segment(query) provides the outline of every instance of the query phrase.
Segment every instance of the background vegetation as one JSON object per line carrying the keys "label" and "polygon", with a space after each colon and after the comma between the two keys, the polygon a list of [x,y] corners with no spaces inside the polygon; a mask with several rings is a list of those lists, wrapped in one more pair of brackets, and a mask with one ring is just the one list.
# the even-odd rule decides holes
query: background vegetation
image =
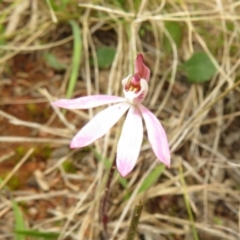
{"label": "background vegetation", "polygon": [[143,53],[146,63],[151,69],[150,89],[144,104],[154,112],[166,129],[170,143],[172,160],[171,168],[167,169],[157,162],[145,134],[144,141],[138,163],[133,172],[124,180],[115,174],[108,207],[110,239],[125,239],[134,206],[142,199],[144,208],[139,222],[137,239],[153,240],[210,239],[237,240],[240,236],[240,154],[239,150],[240,140],[240,74],[240,2],[235,0],[163,0],[136,1],[124,0],[107,1],[101,0],[90,1],[60,0],[1,0],[0,5],[0,200],[0,239],[101,239],[101,225],[99,221],[99,206],[109,168],[114,157],[121,128],[121,122],[113,128],[109,134],[87,148],[70,151],[68,144],[76,132],[100,109],[65,111],[52,108],[49,103],[55,99],[95,94],[105,94],[122,95],[121,80],[133,71],[133,63],[137,53]]}

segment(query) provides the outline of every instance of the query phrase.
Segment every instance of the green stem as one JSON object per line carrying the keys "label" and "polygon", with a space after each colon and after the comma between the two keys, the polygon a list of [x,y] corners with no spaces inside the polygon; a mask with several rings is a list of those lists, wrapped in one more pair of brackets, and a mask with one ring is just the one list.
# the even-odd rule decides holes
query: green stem
{"label": "green stem", "polygon": [[134,240],[134,237],[137,231],[137,229],[138,225],[142,210],[143,206],[141,200],[138,205],[135,206],[134,211],[131,222],[130,227],[128,231],[127,237],[126,240]]}
{"label": "green stem", "polygon": [[184,199],[187,210],[191,225],[192,232],[193,234],[194,240],[199,240],[197,231],[195,227],[194,219],[191,208],[189,202],[187,194],[186,186],[183,173],[182,167],[180,165],[180,177],[181,181],[184,191]]}

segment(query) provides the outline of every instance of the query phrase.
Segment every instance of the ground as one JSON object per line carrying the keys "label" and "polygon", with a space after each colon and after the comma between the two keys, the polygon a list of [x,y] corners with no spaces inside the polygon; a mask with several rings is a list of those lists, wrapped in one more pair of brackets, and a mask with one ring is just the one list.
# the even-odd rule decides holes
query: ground
{"label": "ground", "polygon": [[[58,1],[34,2],[23,1],[3,1],[0,6],[2,24],[0,42],[0,229],[0,239],[125,239],[129,228],[134,208],[141,200],[143,207],[135,239],[191,240],[202,239],[206,240],[223,239],[236,240],[240,238],[240,155],[239,148],[240,140],[239,35],[239,5],[237,1],[210,1],[206,3],[196,1],[195,5],[189,1],[167,1],[160,4],[156,1],[132,3],[126,1],[86,3],[79,7],[72,1]],[[80,149],[70,149],[69,144],[72,138],[101,108],[90,110],[60,110],[51,106],[51,102],[60,98],[78,97],[93,94],[110,94],[122,96],[121,80],[132,72],[135,57],[141,51],[145,61],[151,72],[148,95],[144,103],[160,120],[166,131],[171,151],[171,167],[167,168],[157,160],[149,144],[146,131],[137,165],[127,177],[123,178],[115,171],[106,207],[108,217],[107,238],[101,220],[101,204],[111,163],[114,159],[123,119],[105,136],[88,147]],[[198,52],[202,53],[204,61],[196,57]]]}

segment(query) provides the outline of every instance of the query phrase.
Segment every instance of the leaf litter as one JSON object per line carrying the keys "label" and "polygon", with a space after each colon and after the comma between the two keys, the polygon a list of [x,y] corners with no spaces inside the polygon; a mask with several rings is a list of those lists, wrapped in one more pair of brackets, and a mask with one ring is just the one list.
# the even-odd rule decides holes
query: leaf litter
{"label": "leaf litter", "polygon": [[[238,30],[239,20],[238,12],[239,8],[235,1],[226,2],[222,1],[205,3],[198,1],[194,4],[189,1],[177,4],[173,1],[160,5],[154,0],[151,4],[144,1],[137,6],[120,1],[118,5],[94,5],[89,2],[78,7],[70,1],[60,7],[47,5],[34,1],[31,6],[24,3],[17,5],[15,1],[4,1],[0,4],[1,20],[7,30],[0,47],[1,78],[0,87],[1,96],[0,101],[0,184],[10,175],[9,181],[1,187],[0,199],[0,239],[14,239],[15,218],[11,203],[12,199],[17,203],[29,230],[33,230],[60,234],[59,239],[100,239],[101,228],[98,223],[98,206],[103,192],[106,169],[96,157],[94,151],[100,154],[103,159],[113,160],[117,142],[121,129],[121,124],[115,126],[107,136],[95,143],[94,149],[86,148],[74,152],[67,147],[73,135],[93,116],[93,110],[56,112],[51,108],[49,102],[65,96],[71,71],[72,47],[72,35],[68,20],[74,19],[78,22],[82,32],[82,58],[73,97],[96,93],[121,95],[120,80],[131,70],[130,65],[137,52],[142,52],[151,68],[153,85],[149,90],[149,96],[144,104],[155,112],[166,128],[170,142],[173,163],[170,169],[164,169],[154,180],[144,193],[138,193],[143,180],[151,178],[146,172],[152,173],[156,163],[145,135],[141,153],[136,167],[127,180],[127,189],[116,180],[111,191],[109,209],[109,230],[113,239],[122,239],[127,232],[134,206],[140,199],[144,199],[144,209],[138,226],[138,237],[144,239],[193,239],[190,221],[184,200],[186,196],[194,218],[194,224],[200,239],[239,239],[239,169],[240,119],[239,74],[240,54]],[[217,72],[207,83],[190,84],[178,67],[195,53],[201,51],[205,52],[214,64]],[[106,47],[116,49],[112,64],[108,69],[98,69],[99,49]],[[164,29],[164,22],[177,22],[183,33],[181,41],[176,39]],[[56,68],[45,59],[46,53],[51,53],[57,60],[57,65],[65,68]],[[165,38],[172,51],[165,52],[163,45]],[[180,165],[186,186],[181,183]],[[31,154],[27,155],[31,148],[35,149]],[[19,164],[19,170],[12,170]],[[18,21],[13,19],[16,13]],[[3,38],[4,28],[0,35]]]}

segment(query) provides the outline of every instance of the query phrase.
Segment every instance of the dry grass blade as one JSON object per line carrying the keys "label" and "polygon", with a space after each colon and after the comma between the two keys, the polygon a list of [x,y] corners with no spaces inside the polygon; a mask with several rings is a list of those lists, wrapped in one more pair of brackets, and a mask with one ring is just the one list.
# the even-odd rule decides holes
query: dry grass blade
{"label": "dry grass blade", "polygon": [[[194,234],[205,240],[216,239],[224,239],[235,240],[240,238],[240,193],[239,188],[240,180],[239,159],[240,129],[239,125],[240,113],[240,79],[239,20],[240,2],[232,0],[187,1],[145,1],[105,1],[77,3],[73,1],[4,0],[0,4],[0,188],[0,239],[13,239],[14,216],[9,195],[24,209],[26,226],[32,231],[59,233],[59,239],[100,239],[102,230],[99,224],[99,214],[100,200],[103,195],[108,165],[115,157],[123,119],[104,136],[89,147],[72,150],[68,146],[74,134],[86,124],[101,109],[77,110],[67,110],[63,113],[60,109],[51,106],[51,102],[66,95],[72,64],[75,64],[73,79],[76,85],[67,96],[78,97],[95,94],[123,95],[121,80],[133,72],[133,63],[137,53],[143,53],[146,64],[151,70],[148,95],[143,103],[157,116],[166,130],[171,151],[171,168],[165,170],[148,185],[147,191],[138,193],[143,183],[150,179],[158,162],[155,158],[145,132],[141,151],[137,165],[130,175],[123,179],[117,174],[114,175],[108,203],[108,227],[109,239],[124,239],[129,226],[134,205],[142,199],[144,206],[137,233],[139,239],[194,239]],[[215,74],[202,82],[193,83],[192,77],[184,66],[199,52],[213,64],[207,66],[199,62],[192,65],[200,78],[213,66]],[[81,61],[77,51],[73,52],[73,38],[82,46]],[[69,21],[75,29],[74,36]],[[195,226],[195,230],[191,232],[191,226]],[[181,165],[182,173],[178,173]]]}
{"label": "dry grass blade", "polygon": [[4,187],[11,178],[18,170],[30,156],[33,152],[34,150],[32,147],[26,154],[19,162],[12,170],[7,176],[1,183],[0,186],[0,190]]}

